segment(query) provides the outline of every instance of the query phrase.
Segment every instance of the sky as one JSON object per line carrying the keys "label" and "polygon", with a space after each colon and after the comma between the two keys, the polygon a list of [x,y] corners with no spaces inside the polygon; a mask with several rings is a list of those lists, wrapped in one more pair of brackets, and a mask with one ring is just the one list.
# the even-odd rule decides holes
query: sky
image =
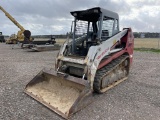
{"label": "sky", "polygon": [[[70,12],[72,11],[88,9],[94,7],[101,7],[108,10],[113,11],[119,14],[120,22],[120,30],[127,27],[131,27],[134,33],[135,32],[160,32],[160,0],[0,0],[0,6],[1,6],[9,13],[26,29],[31,31],[33,36],[34,35],[40,35],[61,34],[65,34],[70,31],[71,23],[72,22],[74,18],[71,16]],[[10,35],[17,32],[19,29],[6,17],[2,11],[0,11],[0,31],[2,31],[4,35]]]}

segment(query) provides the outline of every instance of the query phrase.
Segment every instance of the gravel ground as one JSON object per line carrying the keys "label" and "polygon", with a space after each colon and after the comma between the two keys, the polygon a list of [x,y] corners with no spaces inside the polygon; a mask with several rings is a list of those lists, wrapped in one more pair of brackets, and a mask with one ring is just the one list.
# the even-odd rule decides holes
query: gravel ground
{"label": "gravel ground", "polygon": [[[70,120],[160,120],[160,65],[160,54],[143,52],[134,52],[134,62],[132,68],[130,72],[129,79],[104,94],[95,96],[94,102],[85,108],[74,115]],[[24,50],[16,48],[12,50],[10,45],[6,45],[1,43],[0,46],[0,120],[60,120],[64,118],[62,118],[38,102],[34,100],[23,92],[25,86],[42,68],[47,67],[54,67],[55,58],[57,53],[52,51],[40,52],[28,52]]]}

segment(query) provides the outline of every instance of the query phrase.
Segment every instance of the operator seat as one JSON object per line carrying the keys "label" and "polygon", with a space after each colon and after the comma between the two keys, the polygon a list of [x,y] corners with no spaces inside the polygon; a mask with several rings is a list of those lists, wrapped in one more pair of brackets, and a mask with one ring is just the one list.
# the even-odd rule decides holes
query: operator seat
{"label": "operator seat", "polygon": [[86,42],[87,46],[88,50],[89,48],[89,47],[97,45],[97,38],[96,40],[97,36],[97,33],[91,33],[91,41],[88,41]]}
{"label": "operator seat", "polygon": [[109,37],[109,31],[107,30],[102,30],[101,40],[104,41],[108,39]]}

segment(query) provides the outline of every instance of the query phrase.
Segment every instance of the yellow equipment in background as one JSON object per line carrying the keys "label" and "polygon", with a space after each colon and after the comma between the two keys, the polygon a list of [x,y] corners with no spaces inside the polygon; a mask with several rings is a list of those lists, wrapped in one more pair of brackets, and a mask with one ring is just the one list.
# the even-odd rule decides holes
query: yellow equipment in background
{"label": "yellow equipment in background", "polygon": [[[0,8],[11,21],[20,29],[20,32],[19,30],[17,34],[16,37],[14,33],[14,35],[12,34],[8,40],[5,42],[8,44],[14,44],[18,42],[23,42],[24,40],[24,34],[23,34],[25,30],[22,25],[20,25],[8,12],[7,13],[1,5]],[[32,38],[29,39],[32,40]]]}
{"label": "yellow equipment in background", "polygon": [[17,35],[15,34],[11,34],[11,36],[8,36],[10,37],[6,40],[6,44],[16,44],[17,42]]}

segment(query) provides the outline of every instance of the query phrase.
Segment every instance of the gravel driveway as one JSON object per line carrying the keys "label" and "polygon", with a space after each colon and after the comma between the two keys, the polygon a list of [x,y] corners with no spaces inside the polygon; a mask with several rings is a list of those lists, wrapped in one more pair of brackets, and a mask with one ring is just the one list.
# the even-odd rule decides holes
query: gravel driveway
{"label": "gravel driveway", "polygon": [[[134,62],[132,68],[130,72],[129,79],[104,94],[95,96],[95,101],[84,109],[74,115],[70,120],[160,120],[160,54],[143,52],[134,52]],[[47,67],[54,67],[55,59],[57,52],[50,51],[42,52],[28,52],[25,50],[16,48],[12,50],[10,45],[0,43],[0,120],[64,120],[62,118],[38,102],[34,100],[23,92],[25,86],[42,68]]]}

